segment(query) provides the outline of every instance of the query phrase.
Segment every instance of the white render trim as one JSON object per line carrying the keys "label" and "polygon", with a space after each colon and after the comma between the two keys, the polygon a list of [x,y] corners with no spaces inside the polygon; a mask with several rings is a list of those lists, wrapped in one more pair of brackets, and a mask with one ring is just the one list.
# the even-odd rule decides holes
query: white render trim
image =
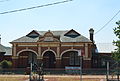
{"label": "white render trim", "polygon": [[91,58],[89,58],[83,57],[83,60],[91,60]]}
{"label": "white render trim", "polygon": [[25,46],[29,47],[33,46],[37,47],[37,45],[17,45],[20,47],[27,47]]}
{"label": "white render trim", "polygon": [[47,50],[43,51],[42,56],[42,58],[45,53],[45,52],[49,51],[52,51],[54,54],[56,58],[57,55],[54,51],[49,48]]}
{"label": "white render trim", "polygon": [[83,47],[85,45],[60,45],[63,46],[69,46],[67,47],[71,46],[74,47],[74,46],[78,47],[82,46]]}
{"label": "white render trim", "polygon": [[42,44],[41,47],[58,47],[60,45],[52,44],[47,44],[49,45]]}
{"label": "white render trim", "polygon": [[16,44],[13,44],[13,56],[14,56],[18,55],[16,53]]}
{"label": "white render trim", "polygon": [[85,57],[89,58],[88,57],[88,44],[86,42],[85,47]]}
{"label": "white render trim", "polygon": [[18,57],[16,56],[12,56],[12,59],[18,59]]}
{"label": "white render trim", "polygon": [[41,56],[41,48],[39,44],[38,47],[38,56]]}
{"label": "white render trim", "polygon": [[29,51],[35,53],[38,57],[38,54],[33,50],[26,48],[28,49],[24,49],[18,52],[17,55],[18,57],[20,53],[25,51]]}
{"label": "white render trim", "polygon": [[61,56],[60,55],[60,49],[61,48],[57,47],[57,57]]}
{"label": "white render trim", "polygon": [[72,51],[77,51],[78,53],[78,50],[76,49],[70,49],[63,51],[60,56],[61,59],[62,57],[62,56],[65,52]]}

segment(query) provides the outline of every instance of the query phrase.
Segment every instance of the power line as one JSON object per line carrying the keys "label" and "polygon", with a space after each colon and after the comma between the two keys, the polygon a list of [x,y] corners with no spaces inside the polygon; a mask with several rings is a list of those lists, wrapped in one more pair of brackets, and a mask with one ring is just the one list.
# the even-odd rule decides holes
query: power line
{"label": "power line", "polygon": [[0,14],[4,14],[16,12],[21,11],[29,10],[42,7],[54,5],[64,3],[71,1],[74,1],[72,0],[68,0],[64,1],[58,2],[47,4],[38,6],[26,8],[13,10],[11,11],[7,11],[0,13]]}
{"label": "power line", "polygon": [[120,12],[120,9],[108,22],[104,25],[102,25],[104,26],[100,28],[95,34],[99,33],[99,32],[109,24]]}

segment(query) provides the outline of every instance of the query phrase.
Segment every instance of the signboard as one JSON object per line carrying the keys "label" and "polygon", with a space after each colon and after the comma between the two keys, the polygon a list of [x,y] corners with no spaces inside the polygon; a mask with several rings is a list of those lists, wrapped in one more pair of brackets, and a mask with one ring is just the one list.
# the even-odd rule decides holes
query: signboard
{"label": "signboard", "polygon": [[66,66],[65,69],[66,73],[71,74],[79,74],[80,72],[80,67],[72,67]]}

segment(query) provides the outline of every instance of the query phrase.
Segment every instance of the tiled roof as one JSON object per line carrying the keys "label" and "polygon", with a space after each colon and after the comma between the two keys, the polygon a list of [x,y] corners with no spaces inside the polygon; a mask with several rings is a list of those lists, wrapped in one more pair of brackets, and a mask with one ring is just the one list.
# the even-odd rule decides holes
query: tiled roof
{"label": "tiled roof", "polygon": [[[60,37],[60,41],[63,42],[90,42],[92,41],[87,38],[81,35],[74,38],[65,36],[63,35],[69,31],[70,30],[66,30],[64,31],[51,31],[49,32],[53,32],[51,33],[55,36],[59,36]],[[39,39],[39,37],[33,38],[27,36],[23,36],[23,37],[17,39],[11,42],[37,42]],[[40,34],[40,36],[44,36],[45,33],[49,31],[38,31],[35,30],[36,32]]]}
{"label": "tiled roof", "polygon": [[115,46],[111,43],[97,43],[96,45],[99,53],[110,53],[116,49],[118,47]]}
{"label": "tiled roof", "polygon": [[10,47],[6,47],[0,44],[0,52],[5,52],[5,55],[12,55],[12,49]]}
{"label": "tiled roof", "polygon": [[34,38],[33,38],[26,36],[24,36],[22,37],[12,41],[13,42],[37,42],[39,38],[40,37]]}
{"label": "tiled roof", "polygon": [[4,46],[0,44],[0,52],[5,52],[5,46]]}
{"label": "tiled roof", "polygon": [[6,47],[6,51],[5,55],[12,55],[12,48],[8,47]]}
{"label": "tiled roof", "polygon": [[89,39],[81,35],[79,36],[74,38],[63,36],[61,36],[60,40],[63,42],[91,42]]}
{"label": "tiled roof", "polygon": [[[60,30],[62,31],[49,31],[52,32],[54,36],[59,36],[63,35],[69,31],[67,30],[63,30],[65,31]],[[43,36],[47,31],[37,31],[39,34]]]}

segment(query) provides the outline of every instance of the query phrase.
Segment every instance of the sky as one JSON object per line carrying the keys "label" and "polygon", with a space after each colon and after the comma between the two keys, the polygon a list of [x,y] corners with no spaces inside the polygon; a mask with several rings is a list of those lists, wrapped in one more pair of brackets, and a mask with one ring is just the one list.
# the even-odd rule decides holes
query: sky
{"label": "sky", "polygon": [[[116,37],[113,32],[113,28],[118,26],[114,23],[117,22],[119,19],[120,21],[120,13],[117,15],[115,17],[108,25],[104,27],[101,31],[97,32],[101,28],[120,10],[120,4],[119,6],[120,0],[74,0],[65,3],[48,6],[43,7],[29,10],[22,11],[11,13],[4,14],[0,14],[0,28],[1,40],[1,44],[5,46],[11,46],[10,42],[27,34],[33,30],[43,31],[54,30],[68,30],[73,29],[75,30],[84,36],[88,38],[89,38],[89,29],[92,28],[93,28],[95,33],[94,35],[94,39],[95,43],[112,43],[114,39],[115,41],[116,39]],[[0,13],[8,11],[10,11],[18,9],[27,8],[42,5],[59,2],[65,0],[0,0]]]}

